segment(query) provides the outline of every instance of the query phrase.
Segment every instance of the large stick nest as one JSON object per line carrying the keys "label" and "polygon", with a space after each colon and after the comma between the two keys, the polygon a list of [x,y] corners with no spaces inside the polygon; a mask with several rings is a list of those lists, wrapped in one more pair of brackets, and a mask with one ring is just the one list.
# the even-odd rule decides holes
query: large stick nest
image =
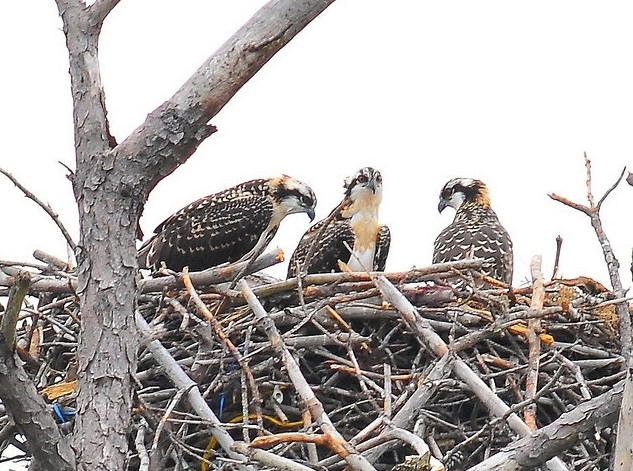
{"label": "large stick nest", "polygon": [[[368,275],[349,274],[306,277],[300,290],[295,282],[279,282],[263,275],[247,277],[247,281],[271,317],[305,378],[338,432],[359,451],[390,429],[399,410],[416,398],[413,392],[423,386],[430,388],[411,416],[396,425],[421,437],[447,469],[460,471],[481,462],[518,438],[505,420],[497,420],[449,365],[433,384],[424,383],[430,371],[440,368],[439,358],[384,299]],[[470,282],[477,273],[469,271],[455,289],[446,285],[447,277],[457,276],[454,267],[418,270],[388,276],[457,357],[464,361],[487,386],[520,416],[542,428],[588,399],[604,393],[624,377],[617,335],[617,319],[611,293],[589,278],[546,282],[544,307],[537,311],[530,309],[532,289],[478,289]],[[184,288],[157,289],[138,295],[139,311],[152,329],[152,333],[199,388],[208,405],[236,441],[250,441],[256,438],[271,452],[317,469],[342,469],[347,464],[326,443],[308,444],[320,429],[310,418],[282,359],[240,293],[220,283],[195,288],[222,330],[221,338]],[[163,457],[160,469],[214,469],[231,463],[213,436],[214,426],[191,406],[186,390],[175,387],[165,368],[147,348],[147,338],[139,350],[134,431],[130,432],[131,449]],[[18,326],[19,352],[34,383],[48,401],[63,430],[71,429],[75,394],[76,351],[81,313],[76,294],[40,291],[37,304],[26,309]],[[573,470],[608,469],[615,434],[609,427],[588,433],[558,456]],[[393,438],[382,445],[373,465],[386,470],[417,453],[409,441]],[[525,390],[530,367],[529,318],[540,320],[540,347],[535,401]],[[5,410],[0,408],[0,427],[12,431],[1,435],[0,451],[10,443],[27,451]],[[44,282],[73,277],[41,272],[38,277]],[[131,456],[130,469],[138,469],[141,462],[138,454]],[[281,440],[278,433],[299,432]]]}

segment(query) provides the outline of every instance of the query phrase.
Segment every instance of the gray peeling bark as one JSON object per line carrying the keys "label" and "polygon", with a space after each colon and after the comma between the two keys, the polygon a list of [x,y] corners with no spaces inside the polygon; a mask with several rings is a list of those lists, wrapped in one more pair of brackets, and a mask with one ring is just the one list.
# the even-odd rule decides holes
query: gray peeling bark
{"label": "gray peeling bark", "polygon": [[141,209],[140,202],[129,197],[120,187],[129,172],[123,161],[116,162],[111,148],[98,61],[98,39],[101,26],[92,10],[77,2],[59,0],[58,5],[63,21],[69,55],[71,84],[73,98],[76,156],[76,172],[73,180],[80,221],[80,238],[76,255],[78,263],[78,292],[81,302],[81,328],[78,349],[78,387],[74,445],[78,469],[125,469],[128,446],[126,434],[131,420],[132,400],[132,376],[135,372],[138,343],[133,313],[135,308],[136,272],[135,228]]}
{"label": "gray peeling bark", "polygon": [[[215,129],[207,124],[228,102],[244,84],[299,32],[335,0],[276,0],[270,2],[261,9],[208,59],[200,67],[171,98],[150,114],[145,122],[117,147],[115,151],[131,159],[140,184],[131,191],[148,192],[166,175],[182,164]],[[146,194],[140,193],[139,198],[146,198]]]}
{"label": "gray peeling bark", "polygon": [[535,469],[579,441],[580,434],[586,433],[612,425],[616,422],[623,394],[625,381],[620,381],[611,390],[595,398],[580,404],[572,411],[562,414],[557,420],[510,445],[496,455],[469,469],[469,471],[510,471]]}
{"label": "gray peeling bark", "polygon": [[78,291],[81,302],[81,340],[78,348],[79,382],[74,446],[79,470],[125,469],[128,446],[126,436],[130,424],[132,403],[131,379],[136,367],[137,335],[134,320],[137,287],[136,238],[137,222],[150,192],[158,182],[182,164],[215,129],[207,123],[265,63],[334,0],[275,0],[267,4],[213,55],[200,68],[170,99],[149,115],[146,121],[118,146],[109,133],[98,61],[98,39],[102,23],[119,0],[98,0],[89,7],[79,0],[56,0],[63,21],[69,55],[74,114],[76,157],[76,172],[73,183],[80,219],[80,239],[77,253],[78,267]]}

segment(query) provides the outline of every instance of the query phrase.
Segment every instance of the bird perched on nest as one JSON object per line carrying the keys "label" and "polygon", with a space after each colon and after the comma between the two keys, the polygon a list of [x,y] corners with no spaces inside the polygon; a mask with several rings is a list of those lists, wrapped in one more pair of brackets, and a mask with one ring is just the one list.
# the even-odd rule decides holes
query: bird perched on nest
{"label": "bird perched on nest", "polygon": [[440,263],[471,258],[482,258],[486,260],[481,271],[486,275],[511,285],[513,272],[513,250],[511,238],[500,222],[496,214],[491,207],[488,189],[482,181],[468,178],[456,178],[447,182],[441,191],[438,209],[440,213],[449,205],[456,210],[454,221],[437,235],[434,245],[433,263]]}
{"label": "bird perched on nest", "polygon": [[302,273],[324,273],[340,271],[339,261],[344,262],[351,271],[384,271],[390,244],[390,232],[388,226],[380,224],[378,217],[379,206],[382,199],[382,177],[380,172],[370,167],[364,167],[344,180],[345,194],[343,200],[327,217],[310,227],[301,239],[290,260],[287,274],[288,278],[296,276],[298,265]]}
{"label": "bird perched on nest", "polygon": [[187,265],[191,271],[198,271],[227,262],[232,262],[259,255],[272,239],[283,219],[290,214],[305,212],[312,222],[315,215],[316,198],[312,189],[306,184],[286,175],[278,177],[248,181],[195,201],[169,217],[155,229],[155,235],[141,246],[138,255],[139,267],[157,270],[163,260],[171,270],[179,271]]}

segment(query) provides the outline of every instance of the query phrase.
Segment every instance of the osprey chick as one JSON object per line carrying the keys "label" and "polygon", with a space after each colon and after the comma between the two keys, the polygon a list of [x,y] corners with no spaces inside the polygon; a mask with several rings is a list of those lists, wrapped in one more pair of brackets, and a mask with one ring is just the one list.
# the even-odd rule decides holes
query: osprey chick
{"label": "osprey chick", "polygon": [[327,217],[310,227],[301,239],[290,260],[287,274],[288,278],[296,275],[298,262],[302,273],[324,273],[340,271],[338,261],[345,262],[352,271],[383,271],[390,246],[390,232],[388,226],[379,224],[378,212],[382,197],[382,177],[380,172],[370,167],[364,167],[344,181],[345,194],[343,200]]}
{"label": "osprey chick", "polygon": [[290,214],[305,212],[313,221],[316,198],[311,188],[306,184],[286,175],[273,178],[248,181],[195,201],[173,214],[155,229],[155,235],[139,248],[138,261],[141,268],[158,269],[162,260],[171,270],[180,271],[187,265],[191,271],[198,271],[227,262],[234,262],[252,255],[257,255],[270,243],[283,219]]}
{"label": "osprey chick", "polygon": [[446,183],[441,192],[438,207],[440,214],[448,205],[456,210],[454,221],[437,235],[434,245],[433,264],[466,259],[471,257],[486,259],[481,271],[486,275],[511,285],[513,273],[513,250],[511,238],[500,222],[496,214],[491,207],[488,189],[482,181],[468,178],[455,178]]}

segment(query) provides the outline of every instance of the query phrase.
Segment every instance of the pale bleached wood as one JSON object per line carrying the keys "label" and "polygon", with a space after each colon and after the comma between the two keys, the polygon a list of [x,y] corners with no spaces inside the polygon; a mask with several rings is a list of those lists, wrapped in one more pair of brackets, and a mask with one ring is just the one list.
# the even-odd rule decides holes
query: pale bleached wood
{"label": "pale bleached wood", "polygon": [[571,411],[563,414],[555,421],[510,445],[490,458],[471,468],[467,471],[514,471],[537,468],[556,455],[580,440],[581,434],[610,426],[616,421],[623,395],[625,381],[620,381],[609,391],[589,401],[582,403]]}
{"label": "pale bleached wood", "polygon": [[[533,399],[536,397],[538,383],[541,347],[541,343],[539,334],[541,333],[541,322],[539,316],[543,308],[545,293],[541,268],[542,262],[542,257],[538,255],[532,258],[530,265],[533,286],[527,335],[529,348],[528,359],[528,369],[526,377],[526,397]],[[536,417],[537,413],[536,409],[537,405],[535,403],[525,408],[524,412],[525,422],[532,430],[536,429]]]}

